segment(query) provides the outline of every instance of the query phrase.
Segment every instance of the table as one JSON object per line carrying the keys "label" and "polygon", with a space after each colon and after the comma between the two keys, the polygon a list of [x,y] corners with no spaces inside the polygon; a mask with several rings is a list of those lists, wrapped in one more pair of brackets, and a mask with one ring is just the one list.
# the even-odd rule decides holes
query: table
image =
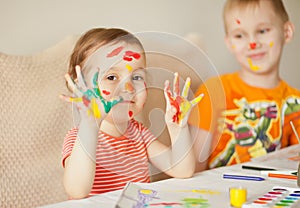
{"label": "table", "polygon": [[[236,186],[241,186],[247,189],[247,200],[250,201],[255,199],[265,193],[269,191],[275,186],[295,188],[298,188],[297,181],[292,179],[272,178],[266,176],[262,176],[260,171],[246,169],[242,169],[242,165],[248,165],[262,167],[269,167],[274,168],[277,170],[291,170],[295,171],[298,169],[300,148],[300,144],[298,145],[294,145],[255,159],[250,162],[224,167],[217,168],[197,173],[192,178],[186,179],[177,179],[173,178],[146,184],[137,184],[145,189],[156,190],[158,191],[158,196],[163,199],[169,200],[170,197],[178,198],[182,196],[189,197],[197,197],[205,199],[209,205],[209,207],[218,207],[216,208],[230,207],[229,194],[229,187]],[[122,194],[122,190],[119,190],[103,194],[80,200],[71,200],[43,206],[43,208],[61,208],[68,207],[81,208],[88,207],[86,208],[100,207],[111,208],[115,207],[118,200]],[[223,179],[223,173],[265,177],[265,180],[261,181],[253,181],[229,179]],[[171,205],[167,206],[157,206],[154,207],[172,207]]]}

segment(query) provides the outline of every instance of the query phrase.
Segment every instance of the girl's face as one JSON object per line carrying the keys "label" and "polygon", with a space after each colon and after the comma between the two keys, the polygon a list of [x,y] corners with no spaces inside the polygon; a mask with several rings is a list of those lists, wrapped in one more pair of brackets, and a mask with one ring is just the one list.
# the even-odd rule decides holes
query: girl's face
{"label": "girl's face", "polygon": [[130,45],[122,42],[112,45],[105,45],[98,49],[86,62],[85,67],[89,68],[87,75],[86,73],[87,80],[91,80],[87,84],[89,87],[93,85],[97,79],[97,81],[101,96],[108,101],[114,98],[121,98],[124,100],[113,107],[105,119],[111,122],[125,122],[137,115],[143,109],[147,96],[146,83],[145,56],[141,48],[136,45]]}
{"label": "girl's face", "polygon": [[269,1],[260,1],[259,6],[250,6],[243,9],[233,8],[226,14],[225,20],[227,29],[226,42],[230,50],[235,56],[237,60],[241,65],[243,70],[245,70],[256,73],[266,73],[271,71],[278,70],[279,66],[280,58],[285,41],[284,24],[278,15],[272,10],[272,6]]}

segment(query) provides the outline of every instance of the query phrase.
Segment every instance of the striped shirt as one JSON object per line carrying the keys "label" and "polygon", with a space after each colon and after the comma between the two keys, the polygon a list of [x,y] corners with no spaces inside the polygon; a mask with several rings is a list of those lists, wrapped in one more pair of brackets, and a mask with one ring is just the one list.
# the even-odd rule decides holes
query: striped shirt
{"label": "striped shirt", "polygon": [[[117,138],[111,136],[103,132],[99,131],[96,155],[96,169],[93,187],[89,195],[93,195],[124,188],[127,182],[150,182],[150,179],[148,163],[149,161],[147,153],[147,148],[151,142],[155,140],[156,138],[147,128],[140,123],[132,119],[130,121],[125,135]],[[71,154],[76,138],[77,138],[78,128],[72,128],[67,134],[63,143],[62,160],[63,166],[66,158]]]}

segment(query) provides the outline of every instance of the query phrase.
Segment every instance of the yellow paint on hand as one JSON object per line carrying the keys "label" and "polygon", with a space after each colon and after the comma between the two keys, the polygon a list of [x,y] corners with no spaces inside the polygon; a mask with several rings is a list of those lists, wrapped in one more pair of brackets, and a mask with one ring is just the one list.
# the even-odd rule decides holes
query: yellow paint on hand
{"label": "yellow paint on hand", "polygon": [[79,98],[77,97],[73,98],[71,97],[69,98],[71,102],[82,102],[82,98],[81,97]]}
{"label": "yellow paint on hand", "polygon": [[180,109],[181,113],[179,115],[179,123],[184,119],[186,115],[190,110],[192,106],[188,101],[183,101],[180,105]]}
{"label": "yellow paint on hand", "polygon": [[193,106],[200,102],[204,96],[203,92],[202,94],[201,94],[197,97],[191,101],[191,103]]}
{"label": "yellow paint on hand", "polygon": [[187,97],[188,95],[188,93],[191,83],[190,79],[188,78],[186,81],[183,91],[182,95],[183,97]]}
{"label": "yellow paint on hand", "polygon": [[101,118],[101,113],[96,102],[96,100],[94,97],[91,101],[92,106],[90,107],[92,107],[92,111],[95,118]]}

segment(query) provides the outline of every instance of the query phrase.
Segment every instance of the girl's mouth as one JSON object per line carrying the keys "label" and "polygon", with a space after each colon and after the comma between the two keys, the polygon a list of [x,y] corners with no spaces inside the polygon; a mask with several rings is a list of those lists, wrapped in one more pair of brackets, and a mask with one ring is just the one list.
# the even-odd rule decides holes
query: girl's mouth
{"label": "girl's mouth", "polygon": [[123,100],[122,103],[129,104],[134,104],[135,102],[131,100]]}

